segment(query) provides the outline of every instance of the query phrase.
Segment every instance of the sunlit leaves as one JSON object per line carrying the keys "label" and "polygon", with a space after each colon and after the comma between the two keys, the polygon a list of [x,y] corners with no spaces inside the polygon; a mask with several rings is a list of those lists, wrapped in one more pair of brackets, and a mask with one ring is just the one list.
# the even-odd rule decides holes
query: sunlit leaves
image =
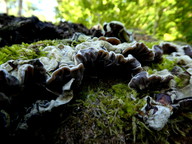
{"label": "sunlit leaves", "polygon": [[184,1],[176,0],[163,1],[161,0],[152,0],[154,1],[148,0],[80,0],[82,1],[76,0],[71,1],[69,0],[58,0],[59,5],[57,9],[58,15],[57,13],[58,18],[63,18],[69,21],[82,23],[89,27],[99,23],[102,24],[113,20],[117,20],[123,22],[128,29],[134,28],[138,28],[146,31],[146,33],[150,34],[162,39],[167,40],[180,40],[190,42],[192,42],[191,35],[192,37],[192,23],[189,21],[192,21],[192,7],[190,6],[191,0],[182,0]]}

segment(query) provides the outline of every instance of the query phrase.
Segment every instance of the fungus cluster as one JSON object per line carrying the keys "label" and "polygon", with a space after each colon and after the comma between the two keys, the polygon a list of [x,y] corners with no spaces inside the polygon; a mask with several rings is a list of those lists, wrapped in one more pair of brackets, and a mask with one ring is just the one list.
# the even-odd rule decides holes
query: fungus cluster
{"label": "fungus cluster", "polygon": [[[16,103],[13,95],[16,94],[17,100],[20,99],[19,103],[20,107],[25,106],[30,107],[30,104],[34,103],[38,103],[43,100],[48,100],[45,108],[40,112],[51,111],[52,108],[66,104],[73,98],[73,90],[81,86],[82,81],[84,81],[84,77],[97,79],[116,79],[120,78],[129,81],[128,86],[140,93],[148,91],[159,91],[170,88],[170,81],[174,78],[172,74],[164,75],[160,75],[156,74],[150,75],[145,71],[142,66],[151,64],[161,62],[165,46],[163,45],[160,46],[156,45],[151,50],[143,43],[133,43],[131,46],[125,45],[120,53],[115,53],[112,49],[117,50],[121,42],[116,38],[103,38],[96,40],[89,39],[88,42],[84,42],[74,47],[63,45],[45,47],[43,51],[47,52],[46,57],[40,57],[39,59],[25,60],[11,60],[1,65],[1,85],[2,101],[11,99],[9,103]],[[70,91],[70,99],[67,99],[67,102],[56,102],[59,100],[65,100],[66,93],[66,86],[68,91]],[[41,108],[36,105],[31,112],[25,114],[29,120],[34,114],[35,108]],[[117,41],[114,44],[111,40]],[[10,94],[9,89],[13,89]],[[77,40],[81,37],[79,34]],[[38,113],[37,109],[35,113]]]}
{"label": "fungus cluster", "polygon": [[78,64],[81,63],[84,65],[86,75],[99,76],[108,76],[109,78],[118,77],[123,77],[128,78],[137,73],[141,71],[142,71],[141,65],[137,59],[136,59],[131,55],[125,57],[121,54],[115,54],[114,52],[110,52],[102,50],[96,50],[93,48],[88,48],[90,49],[85,49],[78,51],[77,56],[76,54],[75,58]]}
{"label": "fungus cluster", "polygon": [[[104,30],[98,38],[79,33],[75,33],[71,40],[71,45],[61,44],[54,46],[47,46],[41,49],[46,54],[36,59],[24,60],[10,60],[0,65],[0,125],[3,129],[9,129],[11,131],[27,129],[31,121],[40,115],[51,112],[58,108],[62,108],[68,104],[74,99],[76,99],[76,92],[88,81],[100,80],[105,79],[114,80],[119,79],[127,82],[127,87],[137,92],[137,99],[133,95],[127,96],[132,100],[145,98],[146,105],[138,112],[144,123],[151,128],[159,131],[163,129],[171,116],[180,109],[180,111],[191,111],[191,98],[190,96],[183,98],[184,92],[187,88],[191,89],[192,81],[191,77],[192,71],[191,59],[192,55],[192,49],[189,45],[184,46],[180,46],[170,43],[162,43],[158,45],[153,45],[151,49],[143,43],[135,42],[132,38],[132,34],[130,34],[120,22],[112,22],[104,24],[103,29]],[[159,65],[163,64],[165,60],[174,61],[176,65],[173,69],[169,68],[163,67],[164,70],[155,69],[151,70],[153,68],[158,68],[153,65]],[[188,80],[185,83],[186,87],[179,86],[179,81],[184,77]],[[32,20],[40,22],[37,18],[31,18],[28,23]],[[7,116],[11,119],[3,118]],[[27,23],[25,18],[24,25]]]}

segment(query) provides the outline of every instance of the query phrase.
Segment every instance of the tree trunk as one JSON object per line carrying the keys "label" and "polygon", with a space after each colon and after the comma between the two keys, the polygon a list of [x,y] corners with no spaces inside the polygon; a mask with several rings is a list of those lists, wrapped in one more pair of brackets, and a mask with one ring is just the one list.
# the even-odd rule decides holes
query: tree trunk
{"label": "tree trunk", "polygon": [[22,8],[23,10],[22,4],[23,0],[19,0],[18,12],[18,16],[20,16],[21,18],[22,14]]}
{"label": "tree trunk", "polygon": [[4,0],[6,9],[6,14],[8,15],[9,14],[8,1],[9,0]]}

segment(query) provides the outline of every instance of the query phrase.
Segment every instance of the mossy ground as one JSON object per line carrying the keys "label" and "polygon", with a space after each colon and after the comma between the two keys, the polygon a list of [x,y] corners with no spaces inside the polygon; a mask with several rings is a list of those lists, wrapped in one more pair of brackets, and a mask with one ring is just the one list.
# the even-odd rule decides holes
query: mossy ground
{"label": "mossy ground", "polygon": [[179,112],[175,115],[172,116],[166,126],[160,131],[156,131],[148,127],[144,123],[142,119],[138,117],[139,110],[144,106],[145,102],[144,100],[139,98],[137,93],[133,90],[129,89],[126,83],[122,83],[110,84],[107,81],[103,82],[101,81],[95,85],[98,87],[94,87],[95,83],[89,83],[89,86],[85,86],[78,95],[78,100],[75,101],[75,104],[71,105],[72,110],[70,115],[61,123],[60,127],[57,131],[57,144],[66,143],[104,143],[145,143],[183,143],[192,142],[192,136],[190,136],[190,132],[192,132],[192,123],[191,119],[192,113],[188,112],[185,113]]}
{"label": "mossy ground", "polygon": [[[49,133],[49,138],[46,139],[54,139],[54,144],[73,143],[137,143],[173,143],[177,144],[192,143],[192,135],[189,134],[192,132],[192,112],[178,112],[172,116],[166,126],[160,131],[156,131],[149,128],[138,116],[139,111],[146,102],[142,99],[141,99],[139,94],[128,88],[128,81],[116,80],[87,80],[83,82],[82,87],[75,91],[75,99],[67,105],[61,114],[61,120],[58,120],[59,123],[55,124],[54,130],[46,126],[46,129]],[[0,48],[0,65],[10,59],[31,59],[46,55],[47,54],[40,51],[46,46],[51,45],[57,45],[61,43],[67,43],[66,41],[58,40],[52,41],[46,40],[30,44],[12,45],[14,46]],[[175,61],[169,61],[164,55],[162,63],[150,66],[148,70],[149,74],[155,73],[154,69],[159,71],[165,69],[171,70],[176,65]],[[178,86],[182,86],[182,80],[175,76],[175,80]],[[41,133],[46,133],[45,131],[41,131]],[[153,46],[149,45],[150,49]],[[53,134],[53,138],[50,138]]]}

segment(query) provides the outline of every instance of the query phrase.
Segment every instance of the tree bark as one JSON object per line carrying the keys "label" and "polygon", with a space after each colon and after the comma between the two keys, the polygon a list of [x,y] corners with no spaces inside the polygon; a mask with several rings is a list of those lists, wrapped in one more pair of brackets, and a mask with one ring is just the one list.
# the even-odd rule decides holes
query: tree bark
{"label": "tree bark", "polygon": [[19,1],[18,6],[18,16],[22,17],[20,16],[22,16],[22,11],[23,7],[22,2],[23,4],[23,0],[19,0],[18,3]]}

